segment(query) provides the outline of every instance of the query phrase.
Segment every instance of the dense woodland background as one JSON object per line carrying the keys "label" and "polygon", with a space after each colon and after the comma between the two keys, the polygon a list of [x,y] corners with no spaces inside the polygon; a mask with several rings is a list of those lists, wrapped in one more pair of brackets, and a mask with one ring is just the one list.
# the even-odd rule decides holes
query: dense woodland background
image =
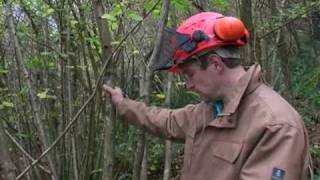
{"label": "dense woodland background", "polygon": [[2,0],[0,4],[0,179],[11,180],[16,179],[37,180],[51,179],[56,180],[141,179],[178,179],[181,163],[183,145],[156,138],[120,121],[108,100],[104,101],[101,95],[101,86],[104,81],[120,86],[129,97],[144,101],[149,104],[172,108],[181,107],[188,103],[198,101],[197,95],[184,89],[183,83],[178,76],[173,76],[165,72],[152,72],[149,67],[152,62],[156,62],[163,26],[176,27],[183,19],[198,12],[211,10],[238,17],[244,21],[250,32],[250,43],[243,49],[244,65],[259,63],[263,66],[265,81],[281,94],[298,109],[304,119],[309,131],[313,165],[310,169],[311,179],[320,179],[320,127],[320,0],[157,0]]}

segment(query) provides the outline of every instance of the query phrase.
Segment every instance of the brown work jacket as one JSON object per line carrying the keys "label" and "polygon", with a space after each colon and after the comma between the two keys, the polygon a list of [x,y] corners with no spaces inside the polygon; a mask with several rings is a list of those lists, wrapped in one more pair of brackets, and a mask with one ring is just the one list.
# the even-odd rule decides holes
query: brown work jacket
{"label": "brown work jacket", "polygon": [[202,102],[195,105],[189,105],[183,108],[174,110],[154,107],[147,107],[144,103],[126,99],[120,102],[117,107],[119,114],[123,116],[126,120],[157,135],[164,136],[170,139],[180,139],[185,141],[184,158],[181,180],[294,180],[302,180],[306,179],[306,173],[308,162],[308,139],[307,134],[300,116],[292,106],[278,94],[262,82],[260,76],[260,65],[253,65],[229,92],[231,101],[225,104],[222,113],[215,115],[211,103]]}

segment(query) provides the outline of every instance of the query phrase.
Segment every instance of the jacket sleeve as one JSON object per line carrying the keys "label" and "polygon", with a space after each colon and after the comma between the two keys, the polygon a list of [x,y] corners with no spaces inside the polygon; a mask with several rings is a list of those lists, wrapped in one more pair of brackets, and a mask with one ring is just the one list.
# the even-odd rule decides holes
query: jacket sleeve
{"label": "jacket sleeve", "polygon": [[246,161],[241,171],[240,176],[240,180],[298,180],[302,180],[302,178],[305,173],[305,164],[308,144],[307,146],[307,139],[306,141],[305,133],[298,129],[287,124],[280,124],[276,125],[268,125],[259,141]]}
{"label": "jacket sleeve", "polygon": [[160,136],[164,136],[169,139],[184,140],[187,135],[192,136],[195,129],[195,123],[194,119],[195,117],[194,113],[202,113],[198,111],[198,105],[189,105],[183,108],[174,110],[162,108],[154,107],[147,107],[144,103],[135,101],[129,99],[125,99],[117,105],[117,109],[120,116],[130,123],[139,127],[147,130],[156,135]]}

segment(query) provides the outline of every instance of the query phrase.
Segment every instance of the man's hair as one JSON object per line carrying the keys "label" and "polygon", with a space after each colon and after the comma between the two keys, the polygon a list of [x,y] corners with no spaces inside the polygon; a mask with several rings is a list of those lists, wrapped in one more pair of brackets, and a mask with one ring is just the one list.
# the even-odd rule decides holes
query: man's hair
{"label": "man's hair", "polygon": [[241,59],[237,58],[224,58],[220,56],[216,53],[213,51],[211,51],[203,55],[199,56],[194,56],[189,60],[184,63],[184,65],[190,64],[194,64],[194,63],[199,65],[203,70],[207,69],[209,62],[208,58],[210,55],[214,55],[219,57],[225,65],[229,68],[234,68],[240,65],[241,65]]}

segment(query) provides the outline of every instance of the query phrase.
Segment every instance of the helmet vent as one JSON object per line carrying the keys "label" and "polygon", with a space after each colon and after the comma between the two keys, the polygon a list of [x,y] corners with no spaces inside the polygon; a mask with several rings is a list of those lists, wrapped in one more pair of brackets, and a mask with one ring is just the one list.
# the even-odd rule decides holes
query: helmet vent
{"label": "helmet vent", "polygon": [[192,35],[192,40],[198,43],[199,42],[206,40],[209,40],[209,38],[204,32],[200,30],[197,30],[193,32]]}

